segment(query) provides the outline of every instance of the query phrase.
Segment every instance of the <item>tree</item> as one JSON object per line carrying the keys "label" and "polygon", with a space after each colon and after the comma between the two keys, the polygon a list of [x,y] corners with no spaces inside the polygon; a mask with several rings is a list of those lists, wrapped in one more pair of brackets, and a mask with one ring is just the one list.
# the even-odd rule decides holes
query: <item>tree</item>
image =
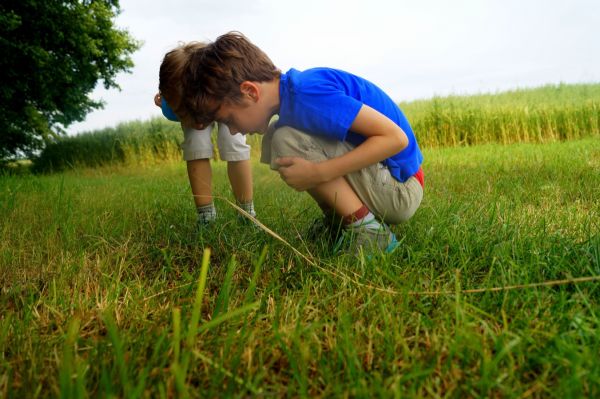
{"label": "tree", "polygon": [[130,72],[133,65],[130,55],[140,47],[140,43],[130,36],[129,32],[115,27],[114,20],[120,11],[119,0],[4,0],[0,5],[0,89],[0,161],[23,154],[30,155],[42,148],[46,142],[65,133],[64,129],[73,122],[80,121],[93,109],[101,108],[103,104],[88,97],[101,79],[105,88],[120,88],[114,80],[119,72]]}

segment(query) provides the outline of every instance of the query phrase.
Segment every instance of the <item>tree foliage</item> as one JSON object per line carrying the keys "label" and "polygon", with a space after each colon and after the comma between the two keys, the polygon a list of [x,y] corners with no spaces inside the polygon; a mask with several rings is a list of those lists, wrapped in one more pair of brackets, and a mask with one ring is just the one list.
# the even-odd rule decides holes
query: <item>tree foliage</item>
{"label": "tree foliage", "polygon": [[119,72],[129,72],[133,66],[130,55],[139,48],[140,43],[130,36],[129,31],[114,26],[114,20],[120,11],[119,0],[6,0],[0,3],[0,124],[0,160],[23,154],[30,154],[43,147],[45,143],[63,133],[65,127],[74,122],[83,120],[89,111],[102,107],[103,103],[89,99],[89,95],[101,79],[105,88],[118,88],[115,78]]}

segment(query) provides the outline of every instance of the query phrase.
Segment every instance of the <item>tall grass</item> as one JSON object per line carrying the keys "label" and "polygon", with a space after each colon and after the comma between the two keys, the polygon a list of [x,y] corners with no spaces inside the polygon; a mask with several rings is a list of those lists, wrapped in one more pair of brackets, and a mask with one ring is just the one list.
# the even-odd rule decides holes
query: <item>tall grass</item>
{"label": "tall grass", "polygon": [[495,94],[487,94],[468,96],[459,96],[437,97],[432,99],[399,104],[409,119],[422,147],[438,147],[492,143],[542,142],[583,138],[600,134],[600,84],[581,84],[573,85],[562,84],[547,86],[535,89],[524,89]]}
{"label": "tall grass", "polygon": [[[572,139],[600,135],[600,84],[561,85],[485,95],[437,97],[432,99],[399,104],[410,120],[422,148],[494,143],[541,142]],[[145,164],[168,160],[181,160],[179,144],[184,138],[179,124],[167,121],[160,117],[144,122],[139,121],[126,123],[117,126],[72,137],[63,137],[48,146],[34,164],[34,171],[40,172],[59,171],[81,166],[92,167],[111,165],[124,165]],[[260,148],[260,135],[246,137],[256,155]]]}
{"label": "tall grass", "polygon": [[179,145],[182,140],[182,133],[179,124],[156,118],[146,122],[136,121],[119,124],[116,128],[108,128],[75,136],[62,137],[50,144],[44,149],[39,158],[35,159],[33,170],[37,172],[45,172],[58,171],[80,167],[95,167],[111,165],[140,165],[169,160],[181,159]]}

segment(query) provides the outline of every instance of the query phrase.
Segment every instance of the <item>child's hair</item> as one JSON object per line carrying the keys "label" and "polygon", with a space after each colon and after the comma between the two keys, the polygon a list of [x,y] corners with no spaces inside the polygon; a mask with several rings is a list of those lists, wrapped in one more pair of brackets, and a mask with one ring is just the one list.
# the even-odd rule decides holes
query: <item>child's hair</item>
{"label": "child's hair", "polygon": [[181,69],[166,67],[165,63],[172,53],[181,48],[176,49],[166,55],[160,70],[160,89],[171,106],[178,114],[191,116],[196,123],[206,125],[215,120],[215,114],[222,103],[226,102],[239,103],[242,97],[240,89],[240,84],[245,81],[263,82],[270,81],[282,74],[274,65],[267,55],[239,32],[230,32],[217,38],[215,42],[197,46],[189,51],[185,47],[181,59],[185,64]]}
{"label": "child's hair", "polygon": [[164,57],[160,67],[159,78],[159,90],[162,96],[168,103],[171,108],[182,118],[189,117],[190,114],[183,105],[181,101],[183,94],[182,80],[183,72],[187,66],[191,54],[205,47],[206,43],[196,42],[189,42],[191,43],[182,44],[167,53]]}

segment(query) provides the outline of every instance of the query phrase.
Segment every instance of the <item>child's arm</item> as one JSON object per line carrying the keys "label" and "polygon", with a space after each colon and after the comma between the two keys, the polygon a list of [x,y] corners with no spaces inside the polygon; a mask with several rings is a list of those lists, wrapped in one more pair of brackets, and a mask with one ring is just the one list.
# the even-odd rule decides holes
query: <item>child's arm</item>
{"label": "child's arm", "polygon": [[364,168],[381,161],[401,151],[408,146],[408,138],[402,129],[387,117],[369,106],[363,105],[351,126],[351,131],[367,137],[364,142],[351,151],[339,157],[319,163],[312,162],[296,157],[287,157],[279,158],[275,161],[280,165],[279,172],[283,180],[289,185],[299,191],[303,191],[339,177]]}

